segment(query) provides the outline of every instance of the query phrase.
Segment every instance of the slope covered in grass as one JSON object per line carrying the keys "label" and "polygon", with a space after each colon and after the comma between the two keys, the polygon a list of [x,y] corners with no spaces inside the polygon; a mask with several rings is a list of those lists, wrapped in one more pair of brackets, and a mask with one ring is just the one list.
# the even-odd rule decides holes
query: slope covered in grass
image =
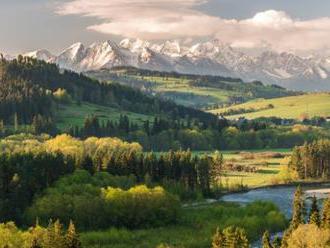
{"label": "slope covered in grass", "polygon": [[[304,95],[287,97],[271,99],[263,99],[252,101],[246,103],[233,106],[226,108],[222,108],[210,111],[212,113],[219,114],[223,114],[228,117],[233,119],[243,117],[250,119],[262,117],[271,117],[290,118],[297,119],[305,117],[311,118],[316,116],[325,117],[330,116],[330,93],[318,93],[316,94],[306,94]],[[234,113],[232,116],[230,112]]]}
{"label": "slope covered in grass", "polygon": [[94,71],[86,73],[90,77],[109,83],[118,83],[140,89],[152,95],[159,95],[164,98],[172,100],[179,104],[192,107],[204,109],[210,108],[228,103],[243,102],[258,98],[273,98],[299,94],[274,85],[265,85],[260,82],[244,82],[240,79],[217,76],[205,76],[152,71],[135,69],[136,68],[115,68],[111,70],[105,70]]}

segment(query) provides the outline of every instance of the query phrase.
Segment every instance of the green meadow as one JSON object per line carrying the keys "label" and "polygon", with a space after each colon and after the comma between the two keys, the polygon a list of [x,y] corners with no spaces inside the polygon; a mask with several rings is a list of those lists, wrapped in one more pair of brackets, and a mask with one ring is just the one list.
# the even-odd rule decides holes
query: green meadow
{"label": "green meadow", "polygon": [[[235,119],[240,117],[244,117],[250,119],[261,117],[272,117],[289,118],[298,119],[303,117],[307,117],[311,118],[317,116],[321,116],[325,117],[330,116],[330,93],[317,93],[315,94],[308,94],[297,96],[286,97],[271,99],[260,99],[251,101],[243,104],[235,105],[230,107],[218,109],[210,111],[212,113],[219,114],[227,112],[230,110],[239,110],[237,109],[251,110],[251,113],[244,113],[235,115],[227,116],[230,118]],[[272,105],[272,108],[268,108],[266,107]]]}

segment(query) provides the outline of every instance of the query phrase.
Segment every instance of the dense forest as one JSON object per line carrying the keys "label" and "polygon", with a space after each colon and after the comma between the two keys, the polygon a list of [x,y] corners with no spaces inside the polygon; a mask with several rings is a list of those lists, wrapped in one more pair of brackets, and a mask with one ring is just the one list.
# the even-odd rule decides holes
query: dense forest
{"label": "dense forest", "polygon": [[[0,159],[0,200],[0,215],[1,221],[14,220],[18,223],[23,223],[26,216],[24,212],[31,203],[35,195],[49,187],[62,176],[72,174],[76,169],[85,170],[87,174],[77,174],[82,176],[76,176],[77,182],[73,185],[68,185],[64,192],[60,193],[66,186],[60,187],[57,192],[49,189],[51,200],[44,200],[52,205],[45,208],[49,210],[56,206],[55,201],[62,206],[54,216],[63,217],[59,215],[66,199],[75,200],[71,197],[81,191],[78,201],[83,202],[83,195],[86,195],[86,205],[88,202],[97,204],[102,199],[101,195],[122,195],[126,194],[125,199],[136,193],[141,195],[145,190],[147,195],[151,195],[153,191],[148,193],[147,189],[139,188],[135,190],[118,192],[110,188],[101,190],[102,187],[119,187],[127,190],[137,184],[156,185],[161,185],[183,198],[191,198],[199,192],[206,196],[211,195],[211,183],[216,177],[220,177],[223,161],[220,155],[214,157],[204,156],[193,156],[190,151],[169,152],[158,155],[151,153],[143,153],[140,145],[136,143],[127,143],[115,138],[89,138],[82,141],[63,134],[54,138],[44,136],[34,137],[14,136],[0,141],[1,152]],[[160,189],[155,189],[155,198],[161,195]],[[34,211],[38,211],[41,202],[37,202]],[[91,201],[89,194],[100,199]],[[165,193],[163,201],[171,202]],[[42,217],[43,214],[29,214],[29,215]],[[87,226],[89,225],[78,222],[79,226]],[[52,214],[44,215],[50,218]],[[104,208],[102,201],[100,208]],[[89,179],[88,174],[93,175]],[[172,208],[176,204],[170,204]],[[56,200],[56,196],[61,198]],[[64,220],[69,221],[69,217]],[[160,205],[165,206],[164,202]]]}
{"label": "dense forest", "polygon": [[330,140],[320,140],[311,143],[307,143],[300,147],[297,147],[294,149],[290,164],[289,165],[289,169],[292,170],[299,179],[329,179],[330,175]]}
{"label": "dense forest", "polygon": [[127,116],[121,115],[118,121],[101,121],[95,116],[86,117],[83,127],[75,126],[71,126],[66,132],[73,136],[83,138],[91,136],[104,137],[109,136],[114,137],[118,137],[131,142],[137,142],[141,144],[145,150],[161,151],[186,149],[207,151],[212,149],[225,150],[254,149],[279,148],[290,148],[298,145],[302,145],[306,142],[311,142],[321,137],[325,138],[330,137],[328,132],[321,129],[308,127],[303,124],[297,124],[292,126],[281,126],[281,120],[268,119],[231,121],[224,119],[220,119],[216,122],[216,126],[206,126],[198,122],[189,119],[183,120],[170,120],[156,117],[153,121],[145,121],[142,126],[130,121]]}

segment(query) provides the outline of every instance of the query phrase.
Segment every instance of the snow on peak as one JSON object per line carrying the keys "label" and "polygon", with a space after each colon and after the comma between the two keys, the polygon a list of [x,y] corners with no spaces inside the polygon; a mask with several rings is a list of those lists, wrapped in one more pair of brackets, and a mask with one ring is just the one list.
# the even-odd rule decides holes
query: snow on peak
{"label": "snow on peak", "polygon": [[67,49],[62,52],[63,53],[68,54],[66,55],[70,57],[69,58],[73,60],[74,59],[77,57],[79,57],[80,54],[85,52],[85,48],[83,44],[79,42],[78,42],[74,44]]}
{"label": "snow on peak", "polygon": [[162,43],[153,43],[138,39],[124,39],[118,43],[110,40],[103,42],[98,42],[86,47],[80,43],[76,43],[66,49],[58,56],[54,56],[45,50],[38,50],[24,55],[51,62],[54,62],[63,68],[81,72],[81,71],[96,70],[103,68],[111,68],[115,66],[132,66],[144,69],[163,71],[174,71],[184,73],[217,75],[239,77],[247,81],[255,80],[255,79],[271,84],[279,84],[283,86],[289,86],[294,89],[299,89],[302,83],[304,88],[308,84],[313,88],[316,84],[321,85],[324,80],[329,80],[330,66],[330,56],[326,55],[309,57],[301,57],[291,52],[275,52],[270,49],[265,51],[259,55],[249,55],[232,47],[228,44],[224,43],[217,39],[198,43],[190,46],[181,44],[179,41],[173,41],[169,40]]}
{"label": "snow on peak", "polygon": [[44,61],[49,62],[54,58],[54,55],[53,55],[48,51],[44,49],[39,49],[41,50],[38,50],[26,53],[27,54],[23,54],[24,57],[29,57]]}
{"label": "snow on peak", "polygon": [[134,53],[139,53],[143,51],[143,49],[148,48],[150,45],[151,44],[147,41],[146,41],[139,39],[131,40],[133,39],[123,39],[119,44],[120,47],[125,49],[129,50]]}
{"label": "snow on peak", "polygon": [[170,57],[180,57],[182,54],[183,50],[179,42],[177,41],[166,41],[165,43],[161,44],[158,48],[159,52],[162,54],[166,55]]}

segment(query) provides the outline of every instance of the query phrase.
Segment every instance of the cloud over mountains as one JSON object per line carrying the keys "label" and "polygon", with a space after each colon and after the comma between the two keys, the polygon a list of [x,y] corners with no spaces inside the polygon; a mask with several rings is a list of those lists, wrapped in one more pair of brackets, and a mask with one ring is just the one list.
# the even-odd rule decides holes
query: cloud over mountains
{"label": "cloud over mountains", "polygon": [[153,40],[191,38],[215,37],[236,47],[241,48],[258,48],[266,45],[278,50],[295,50],[299,51],[318,50],[328,48],[328,40],[330,40],[330,18],[326,17],[307,20],[301,20],[293,18],[283,11],[271,10],[267,10],[257,13],[253,17],[241,20],[235,19],[227,19],[216,16],[212,16],[197,9],[199,5],[207,4],[208,0],[92,0],[72,0],[58,6],[56,12],[61,15],[75,15],[95,17],[99,19],[98,23],[87,27],[90,30],[107,34],[111,34],[126,37],[148,39]]}

